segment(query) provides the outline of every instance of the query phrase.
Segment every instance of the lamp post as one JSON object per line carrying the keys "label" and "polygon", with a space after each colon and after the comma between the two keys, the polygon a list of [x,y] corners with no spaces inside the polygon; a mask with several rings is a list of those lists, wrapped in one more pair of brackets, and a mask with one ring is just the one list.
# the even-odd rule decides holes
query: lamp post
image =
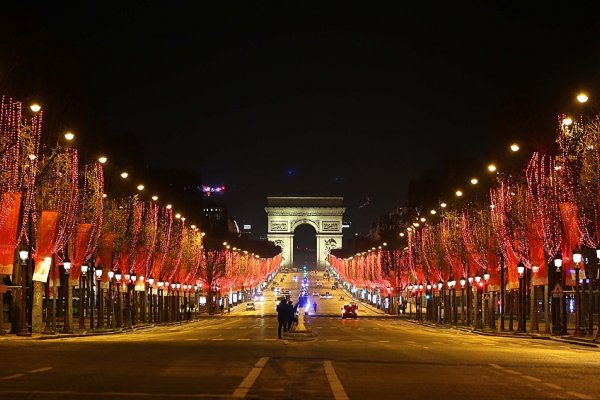
{"label": "lamp post", "polygon": [[94,318],[95,300],[94,283],[95,270],[93,262],[93,258],[90,262],[91,274],[90,272],[89,293],[90,318],[90,330],[94,330]]}
{"label": "lamp post", "polygon": [[130,295],[131,289],[131,275],[129,274],[125,274],[125,280],[127,287],[126,299],[125,316],[125,323],[127,327],[131,327],[132,324],[131,319],[131,293]]}
{"label": "lamp post", "polygon": [[481,294],[481,277],[479,273],[476,273],[475,277],[474,277],[476,293],[475,306],[475,324],[476,328],[482,329],[483,326],[482,321],[482,312],[481,301],[482,303]]}
{"label": "lamp post", "polygon": [[438,292],[438,299],[437,316],[436,316],[438,324],[442,323],[442,311],[444,304],[444,294],[445,296],[444,285],[442,279],[440,279],[437,284]]}
{"label": "lamp post", "polygon": [[159,323],[163,321],[163,292],[164,282],[160,279],[157,283],[157,300],[158,304],[156,317],[155,319],[157,323]]}
{"label": "lamp post", "polygon": [[26,299],[27,297],[26,293],[27,287],[27,275],[29,254],[28,250],[20,250],[19,254],[21,269],[21,297],[20,324],[20,328],[16,335],[19,336],[31,336],[31,333],[29,331],[27,321],[27,303]]}
{"label": "lamp post", "polygon": [[130,276],[131,283],[132,289],[132,300],[133,298],[131,309],[131,325],[135,325],[136,324],[137,312],[137,308],[136,310],[137,305],[135,289],[135,283],[137,279],[137,276],[134,271]]}
{"label": "lamp post", "polygon": [[79,290],[79,298],[80,296],[79,303],[78,311],[79,317],[79,329],[85,329],[84,315],[86,308],[86,291],[85,289],[87,277],[86,274],[87,274],[88,266],[86,265],[82,265],[81,270]]}
{"label": "lamp post", "polygon": [[519,319],[518,322],[518,327],[517,332],[526,332],[525,326],[524,309],[523,295],[524,289],[523,284],[525,267],[523,263],[520,261],[517,267],[517,271],[519,276],[519,291],[518,314]]}
{"label": "lamp post", "polygon": [[164,285],[166,289],[166,297],[163,288],[163,299],[164,305],[163,303],[164,313],[163,322],[170,322],[170,315],[169,311],[170,307],[169,302],[169,292],[170,282],[166,281],[165,280]]}
{"label": "lamp post", "polygon": [[113,287],[113,279],[115,274],[114,271],[110,270],[108,272],[109,283],[108,296],[108,303],[109,305],[107,309],[108,317],[108,324],[110,328],[114,328],[115,327],[114,318],[114,310]]}
{"label": "lamp post", "polygon": [[67,293],[65,301],[64,324],[62,331],[64,333],[72,333],[71,322],[71,314],[72,292],[72,287],[70,283],[69,276],[70,275],[71,261],[66,254],[63,263],[63,264]]}
{"label": "lamp post", "polygon": [[[596,268],[597,278],[600,277],[600,245],[599,243],[595,250],[596,254],[597,261]],[[600,339],[600,317],[599,319],[599,323],[598,330],[596,336],[596,340]],[[590,277],[590,285],[591,287],[593,281]],[[593,318],[590,318],[592,321],[591,323],[593,324]],[[592,329],[593,331],[593,327],[592,325]]]}
{"label": "lamp post", "polygon": [[494,308],[493,303],[494,305],[494,296],[488,292],[488,284],[490,277],[490,273],[486,270],[483,275],[483,278],[485,282],[484,293],[487,294],[486,301],[488,303],[483,306],[487,311],[487,322],[490,328],[494,329]]}
{"label": "lamp post", "polygon": [[97,266],[95,273],[97,281],[97,287],[96,287],[98,294],[98,313],[97,324],[96,329],[100,329],[104,327],[103,303],[103,292],[101,286],[102,270],[101,266]]}
{"label": "lamp post", "polygon": [[[472,322],[471,312],[472,302],[472,284],[474,280],[473,276],[469,275],[467,279],[466,292],[466,316],[467,320],[466,324],[470,326]],[[467,274],[469,274],[469,265],[467,262]]]}
{"label": "lamp post", "polygon": [[429,321],[433,319],[433,307],[430,306],[433,301],[432,301],[431,297],[432,291],[431,292],[432,286],[431,284],[428,280],[426,283],[426,304],[427,320]]}
{"label": "lamp post", "polygon": [[123,309],[122,308],[122,299],[120,290],[121,288],[121,278],[122,276],[120,272],[116,272],[115,275],[117,290],[117,303],[116,322],[116,326],[119,328],[123,327],[122,326]]}
{"label": "lamp post", "polygon": [[457,325],[458,321],[458,312],[456,302],[456,280],[452,277],[451,276],[449,283],[451,285],[452,297],[451,301],[452,303],[452,320],[454,325]]}
{"label": "lamp post", "polygon": [[575,264],[575,309],[576,314],[575,317],[575,327],[574,336],[584,336],[584,333],[581,328],[581,302],[580,283],[579,279],[580,273],[580,265],[582,258],[582,253],[580,248],[576,248],[573,252],[572,256]]}
{"label": "lamp post", "polygon": [[[561,268],[562,266],[562,255],[560,251],[554,256],[553,262],[557,276],[555,288],[554,287],[552,295],[553,301],[553,320],[554,324],[553,329],[553,333],[558,334],[566,334],[566,325],[567,321],[566,314],[566,308],[565,299],[562,293],[557,293],[555,293],[555,289],[559,288],[561,292],[562,292],[564,286],[562,277],[563,277]],[[555,302],[554,299],[558,299]]]}
{"label": "lamp post", "polygon": [[177,320],[180,320],[179,314],[180,306],[180,291],[181,285],[182,284],[178,283],[176,285],[176,305],[175,311],[177,316]]}
{"label": "lamp post", "polygon": [[465,285],[467,281],[464,276],[462,276],[459,281],[461,286],[461,324],[465,326]]}
{"label": "lamp post", "polygon": [[153,300],[153,292],[152,294],[153,288],[154,279],[151,274],[147,281],[148,282],[149,290],[149,298],[148,315],[149,313],[148,319],[150,323],[152,323],[154,319],[153,317],[154,313]]}

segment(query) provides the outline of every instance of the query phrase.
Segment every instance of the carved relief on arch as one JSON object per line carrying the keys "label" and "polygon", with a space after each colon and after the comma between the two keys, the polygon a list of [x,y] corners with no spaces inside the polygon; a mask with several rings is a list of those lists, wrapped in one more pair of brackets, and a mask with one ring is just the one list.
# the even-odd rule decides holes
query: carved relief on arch
{"label": "carved relief on arch", "polygon": [[304,224],[307,224],[313,227],[318,234],[320,232],[319,221],[309,220],[311,219],[301,218],[303,219],[296,220],[291,222],[290,232],[294,232],[297,227]]}

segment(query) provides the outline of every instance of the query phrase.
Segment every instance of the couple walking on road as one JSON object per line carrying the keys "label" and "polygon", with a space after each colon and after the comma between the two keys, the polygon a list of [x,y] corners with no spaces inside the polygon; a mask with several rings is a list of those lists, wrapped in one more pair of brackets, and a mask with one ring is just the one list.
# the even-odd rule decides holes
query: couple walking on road
{"label": "couple walking on road", "polygon": [[297,323],[297,319],[295,316],[297,305],[295,307],[290,299],[290,301],[288,301],[283,298],[277,306],[278,322],[278,335],[279,339],[282,339],[282,329],[286,332],[290,331],[293,322]]}

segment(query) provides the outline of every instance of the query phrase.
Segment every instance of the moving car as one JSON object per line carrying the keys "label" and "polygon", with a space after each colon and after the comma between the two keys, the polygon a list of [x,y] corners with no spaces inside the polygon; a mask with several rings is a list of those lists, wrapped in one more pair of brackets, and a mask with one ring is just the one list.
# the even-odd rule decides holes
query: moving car
{"label": "moving car", "polygon": [[342,319],[351,318],[357,319],[358,315],[357,314],[358,306],[354,303],[343,304],[345,305],[342,308]]}
{"label": "moving car", "polygon": [[250,311],[251,310],[255,311],[256,310],[255,303],[253,302],[247,302],[246,305],[246,311]]}

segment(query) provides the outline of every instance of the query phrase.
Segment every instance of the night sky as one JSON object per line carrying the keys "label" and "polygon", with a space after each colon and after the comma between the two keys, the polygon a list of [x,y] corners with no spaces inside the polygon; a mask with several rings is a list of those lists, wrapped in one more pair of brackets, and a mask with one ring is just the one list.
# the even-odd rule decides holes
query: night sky
{"label": "night sky", "polygon": [[353,232],[365,233],[376,216],[406,203],[408,183],[426,170],[440,169],[448,158],[483,160],[505,150],[516,139],[528,149],[552,143],[557,113],[574,110],[574,95],[581,90],[600,98],[600,8],[595,1],[586,5],[522,2],[481,5],[451,2],[441,7],[429,2],[397,2],[393,9],[374,2],[279,2],[277,6],[251,2],[137,2],[126,5],[90,5],[27,1],[20,5],[0,5],[0,92],[19,99],[41,99],[47,112],[48,129],[73,128],[89,143],[133,134],[142,144],[147,167],[200,170],[206,185],[224,184],[228,191],[221,197],[237,220],[251,222],[258,234],[266,230],[265,197],[270,194],[303,193],[343,195]]}

